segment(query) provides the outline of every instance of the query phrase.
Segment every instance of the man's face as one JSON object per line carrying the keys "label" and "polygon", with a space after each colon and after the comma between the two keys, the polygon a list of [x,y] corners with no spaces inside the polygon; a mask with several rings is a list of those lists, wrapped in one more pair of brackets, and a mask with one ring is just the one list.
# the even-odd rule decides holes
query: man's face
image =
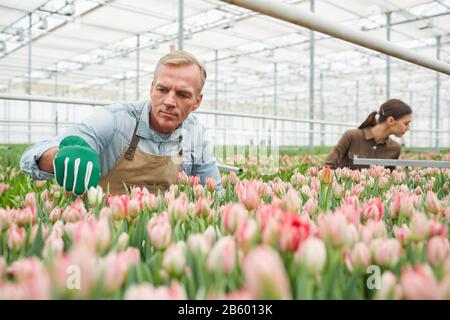
{"label": "man's face", "polygon": [[198,108],[202,100],[203,95],[201,93],[201,78],[198,66],[194,65],[162,65],[157,69],[157,73],[155,79],[152,83],[150,94],[152,102],[152,106],[150,118],[152,127],[158,132],[163,133],[171,133],[185,120],[190,113]]}

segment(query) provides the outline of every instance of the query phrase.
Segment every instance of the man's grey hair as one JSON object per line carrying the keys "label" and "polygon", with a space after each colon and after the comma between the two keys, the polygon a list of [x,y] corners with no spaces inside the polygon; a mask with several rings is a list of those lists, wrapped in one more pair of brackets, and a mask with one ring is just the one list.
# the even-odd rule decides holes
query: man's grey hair
{"label": "man's grey hair", "polygon": [[205,67],[196,59],[194,55],[186,51],[181,50],[177,50],[169,53],[160,58],[155,68],[154,73],[154,81],[156,81],[156,77],[158,68],[163,65],[197,65],[199,69],[200,73],[200,92],[202,91],[207,75]]}

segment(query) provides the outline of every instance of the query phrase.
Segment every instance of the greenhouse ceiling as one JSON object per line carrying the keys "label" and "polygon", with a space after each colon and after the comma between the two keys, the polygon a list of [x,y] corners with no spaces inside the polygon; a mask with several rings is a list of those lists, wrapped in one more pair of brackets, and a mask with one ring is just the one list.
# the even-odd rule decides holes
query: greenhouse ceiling
{"label": "greenhouse ceiling", "polygon": [[[51,0],[0,0],[0,92],[9,93],[65,96],[95,99],[113,99],[130,100],[146,98],[154,67],[159,57],[178,46],[179,22],[179,0],[79,0],[73,1]],[[272,114],[291,113],[296,115],[308,109],[311,38],[310,30],[219,1],[211,0],[183,0],[183,48],[195,54],[206,66],[208,71],[204,107],[243,110]],[[389,29],[391,41],[427,56],[436,57],[445,62],[450,63],[450,0],[314,0],[314,12],[319,16],[386,40]],[[386,97],[386,56],[382,54],[315,32],[314,39],[315,92],[329,109],[329,113],[344,121],[339,107],[353,105],[355,100],[369,110]],[[412,100],[426,105],[436,89],[436,72],[392,58],[390,62],[391,76],[390,95]],[[283,1],[295,10],[310,11],[312,0],[300,1]],[[450,90],[449,76],[441,75],[440,84],[442,92]],[[390,28],[386,28],[389,15]]]}

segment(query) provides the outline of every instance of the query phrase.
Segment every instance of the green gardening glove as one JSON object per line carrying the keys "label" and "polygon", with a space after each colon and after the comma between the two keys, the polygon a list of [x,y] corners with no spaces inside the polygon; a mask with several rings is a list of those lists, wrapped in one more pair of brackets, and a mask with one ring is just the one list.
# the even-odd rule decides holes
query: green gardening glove
{"label": "green gardening glove", "polygon": [[54,170],[57,183],[61,186],[68,192],[72,192],[76,195],[81,195],[92,186],[96,187],[99,181],[101,173],[100,170],[100,162],[98,154],[91,148],[85,140],[77,136],[68,136],[61,141],[58,152],[54,159]]}

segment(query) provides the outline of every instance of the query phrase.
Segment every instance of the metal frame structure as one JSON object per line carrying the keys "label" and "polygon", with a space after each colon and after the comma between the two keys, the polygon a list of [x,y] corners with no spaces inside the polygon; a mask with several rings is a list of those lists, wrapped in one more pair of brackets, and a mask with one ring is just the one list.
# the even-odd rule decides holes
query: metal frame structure
{"label": "metal frame structure", "polygon": [[352,162],[356,165],[366,165],[389,166],[413,167],[417,167],[428,168],[428,167],[435,168],[450,168],[450,161],[438,161],[420,160],[416,160],[398,159],[400,160],[392,159],[388,159],[366,158],[360,158],[355,156]]}
{"label": "metal frame structure", "polygon": [[[228,3],[232,1],[205,0],[132,1],[120,0],[72,0],[67,3],[56,0],[32,0],[12,5],[9,0],[0,0],[0,93],[15,95],[45,95],[77,101],[84,100],[96,102],[145,98],[153,73],[146,68],[154,65],[162,54],[177,47],[193,52],[207,67],[208,74],[201,111],[214,116],[214,127],[229,127],[248,119],[261,119],[263,129],[272,121],[279,126],[275,130],[289,132],[295,128],[300,132],[310,132],[305,145],[332,144],[328,123],[337,128],[356,126],[363,116],[375,109],[387,97],[396,97],[412,103],[414,113],[413,132],[429,132],[420,143],[442,147],[450,146],[450,99],[439,93],[450,90],[450,77],[377,53],[402,48],[398,53],[442,67],[450,58],[450,0],[413,0],[406,2],[382,0],[339,0],[233,1],[257,5],[259,11],[268,4],[274,8],[285,7],[294,18],[310,19],[302,22],[302,27]],[[27,118],[31,125],[38,104],[29,100],[28,109],[16,108],[12,99],[0,105],[0,117],[16,121]],[[74,113],[64,117],[66,106],[53,104],[51,119],[54,123],[55,134],[59,132],[58,122],[73,122]],[[327,28],[356,43],[378,46],[382,49],[376,52],[336,40],[336,34],[322,34]],[[417,144],[417,136],[410,135],[409,145]],[[117,19],[126,22],[117,27]],[[258,123],[256,134],[263,130]],[[8,123],[7,130],[14,129]]]}

